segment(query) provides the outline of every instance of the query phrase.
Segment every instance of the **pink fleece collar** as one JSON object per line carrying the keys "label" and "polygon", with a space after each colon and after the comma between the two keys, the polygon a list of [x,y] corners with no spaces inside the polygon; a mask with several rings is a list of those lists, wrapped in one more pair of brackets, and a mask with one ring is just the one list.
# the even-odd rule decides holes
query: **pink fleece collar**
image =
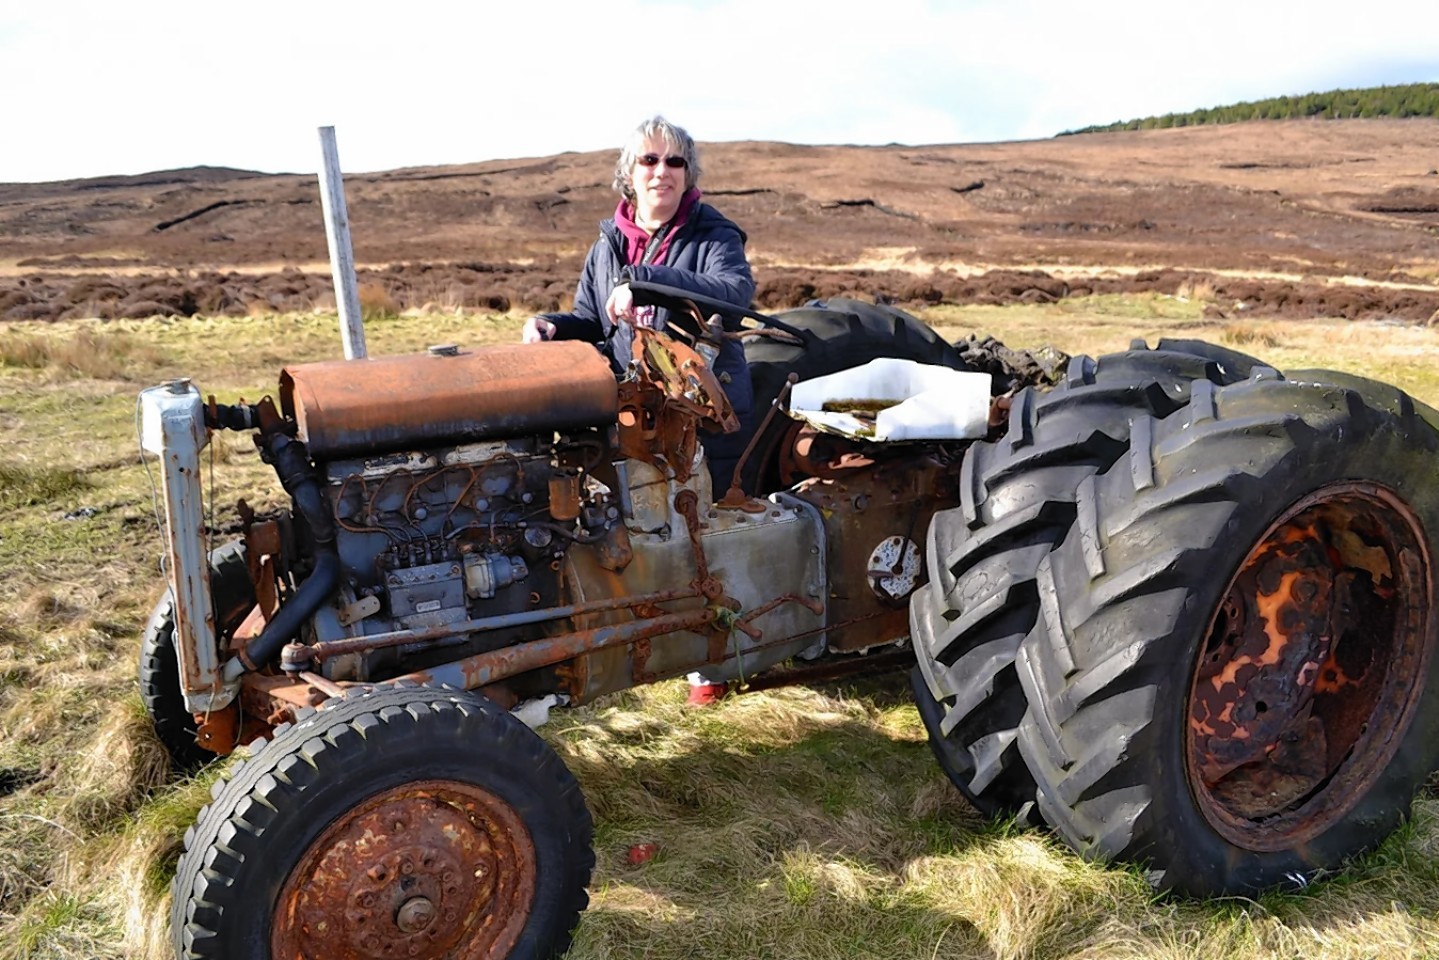
{"label": "pink fleece collar", "polygon": [[[640,263],[651,236],[634,222],[634,206],[629,200],[621,199],[617,205],[614,220],[625,239],[626,265],[635,265]],[[698,205],[701,194],[698,188],[691,188],[683,196],[675,214],[668,223],[660,247],[650,262],[663,264],[674,234],[686,223],[694,208]]]}

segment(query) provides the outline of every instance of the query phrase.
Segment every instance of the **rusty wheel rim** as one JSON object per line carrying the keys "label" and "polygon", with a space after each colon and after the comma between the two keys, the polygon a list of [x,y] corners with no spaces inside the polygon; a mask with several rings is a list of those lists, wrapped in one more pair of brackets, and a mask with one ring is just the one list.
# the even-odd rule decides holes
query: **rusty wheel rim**
{"label": "rusty wheel rim", "polygon": [[281,889],[273,919],[271,950],[275,957],[380,958],[474,958],[507,956],[524,926],[535,896],[536,858],[530,835],[514,809],[506,801],[475,785],[445,779],[409,783],[369,798],[334,821],[309,847]]}
{"label": "rusty wheel rim", "polygon": [[1375,484],[1344,482],[1319,490],[1290,507],[1262,536],[1229,582],[1195,665],[1187,703],[1186,765],[1191,790],[1208,822],[1232,843],[1257,851],[1283,850],[1318,835],[1351,810],[1393,758],[1418,698],[1427,657],[1430,562],[1419,520],[1394,493]]}

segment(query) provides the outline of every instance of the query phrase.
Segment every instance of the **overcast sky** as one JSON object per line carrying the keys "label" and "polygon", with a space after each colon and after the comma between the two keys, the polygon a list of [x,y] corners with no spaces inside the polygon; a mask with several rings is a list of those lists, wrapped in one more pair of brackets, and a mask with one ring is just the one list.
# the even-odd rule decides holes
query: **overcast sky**
{"label": "overcast sky", "polygon": [[343,167],[352,172],[612,148],[643,118],[660,112],[702,140],[779,140],[797,143],[954,143],[1041,138],[1081,126],[1275,96],[1358,86],[1439,81],[1439,0],[1282,0],[1090,0],[874,0],[803,3],[780,0],[596,0],[345,3],[173,0],[5,0],[0,6],[0,182],[54,180],[204,165],[311,173],[319,166],[318,126],[335,126]]}

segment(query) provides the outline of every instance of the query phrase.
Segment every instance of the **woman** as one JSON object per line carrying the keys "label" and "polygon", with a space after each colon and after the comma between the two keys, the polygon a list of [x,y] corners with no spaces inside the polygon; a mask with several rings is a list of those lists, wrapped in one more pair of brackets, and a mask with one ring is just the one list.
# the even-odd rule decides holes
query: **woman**
{"label": "woman", "polygon": [[[746,235],[738,226],[701,200],[697,184],[701,172],[694,141],[685,130],[657,116],[639,125],[619,155],[613,182],[621,197],[613,218],[600,223],[600,236],[590,250],[577,289],[573,312],[541,314],[527,321],[521,340],[583,339],[600,345],[622,371],[631,360],[634,324],[662,330],[670,320],[668,309],[635,305],[628,281],[652,282],[675,287],[748,308],[755,288],[744,250]],[[726,490],[749,431],[753,391],[740,342],[725,340],[713,367],[743,427],[737,434],[702,436],[717,494]],[[739,330],[738,316],[723,318],[726,329]]]}

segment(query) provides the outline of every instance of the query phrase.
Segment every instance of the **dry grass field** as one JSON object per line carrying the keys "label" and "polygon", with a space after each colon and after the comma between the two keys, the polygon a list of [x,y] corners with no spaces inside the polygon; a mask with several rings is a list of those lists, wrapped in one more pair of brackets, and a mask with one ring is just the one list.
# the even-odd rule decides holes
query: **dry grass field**
{"label": "dry grass field", "polygon": [[[572,957],[581,958],[1184,958],[1417,957],[1439,955],[1439,798],[1428,792],[1415,803],[1411,822],[1377,851],[1304,891],[1209,903],[1156,897],[1137,872],[1084,863],[1045,834],[980,820],[938,771],[901,677],[747,694],[702,711],[685,708],[683,685],[661,683],[556,716],[542,731],[579,778],[595,817],[598,865]],[[135,396],[164,377],[190,376],[224,402],[271,392],[280,364],[339,355],[333,315],[262,315],[0,325],[0,659],[0,958],[157,958],[166,956],[168,885],[184,831],[227,765],[218,761],[190,780],[175,778],[148,728],[134,685],[139,632],[160,589],[154,483],[137,455]],[[1018,348],[1050,343],[1069,352],[1103,353],[1162,336],[1205,337],[1260,356],[1284,370],[1321,365],[1379,377],[1439,405],[1439,328],[1389,323],[1206,319],[1206,290],[1184,296],[1124,295],[1002,307],[938,306],[920,312],[950,340],[987,332]],[[472,345],[514,339],[523,316],[437,313],[370,323],[371,354],[403,352],[440,340]],[[216,444],[206,483],[220,525],[239,495],[261,504],[277,500],[278,486],[252,450],[228,437]],[[657,844],[654,860],[631,866],[626,851],[639,842]]]}

